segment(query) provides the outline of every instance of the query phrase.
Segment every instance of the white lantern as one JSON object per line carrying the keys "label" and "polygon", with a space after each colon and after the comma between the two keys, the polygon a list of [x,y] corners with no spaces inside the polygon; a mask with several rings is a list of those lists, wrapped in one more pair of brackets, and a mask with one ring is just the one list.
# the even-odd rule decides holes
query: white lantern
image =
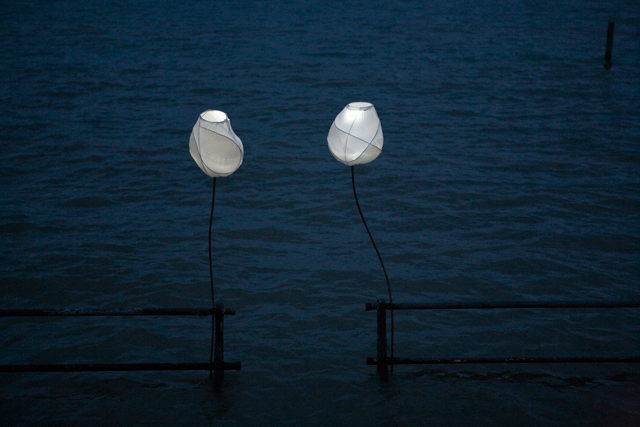
{"label": "white lantern", "polygon": [[377,113],[373,105],[367,102],[354,102],[347,105],[335,119],[330,129],[327,139],[330,151],[337,160],[349,166],[368,163],[374,160],[381,152],[383,145],[383,134]]}
{"label": "white lantern", "polygon": [[237,170],[242,163],[244,151],[242,142],[232,129],[228,117],[224,112],[216,110],[208,110],[200,114],[191,134],[189,144],[190,153],[195,161],[205,174],[211,177],[223,177],[228,176]]}

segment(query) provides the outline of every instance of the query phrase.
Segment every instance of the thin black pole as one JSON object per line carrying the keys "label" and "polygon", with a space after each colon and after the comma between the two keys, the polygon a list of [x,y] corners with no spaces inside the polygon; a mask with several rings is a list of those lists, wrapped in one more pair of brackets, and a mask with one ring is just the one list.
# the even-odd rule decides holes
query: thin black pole
{"label": "thin black pole", "polygon": [[211,249],[212,231],[213,215],[214,209],[215,197],[216,177],[213,177],[211,209],[209,227],[209,245],[208,252],[209,256],[210,278],[211,293],[212,303],[212,308],[215,309],[214,298],[213,275],[212,262],[212,253]]}
{"label": "thin black pole", "polygon": [[[212,256],[211,244],[212,236],[212,228],[214,207],[215,199],[216,177],[213,177],[212,192],[212,197],[210,218],[209,227],[209,239],[208,252],[209,256],[210,278],[211,295],[212,303],[212,309],[214,310],[214,314],[212,316],[211,344],[210,351],[210,363],[214,362],[213,361],[214,341],[215,321],[216,314],[215,313],[215,307],[214,292],[213,279]],[[212,372],[210,369],[210,376],[212,376]]]}
{"label": "thin black pole", "polygon": [[387,357],[386,323],[386,309],[383,305],[379,305],[377,312],[377,360],[378,364],[377,369],[378,373],[383,381],[388,381],[387,364],[388,366]]}
{"label": "thin black pole", "polygon": [[[371,240],[378,257],[383,270],[386,281],[389,296],[390,304],[393,304],[392,297],[391,289],[387,273],[380,254],[370,231],[367,225],[358,201],[355,185],[354,171],[354,167],[352,164],[351,169],[352,184],[355,201],[362,220],[368,234]],[[393,309],[389,307],[391,322],[391,360],[393,360],[394,342],[394,330]],[[390,364],[391,371],[393,374],[393,364]]]}
{"label": "thin black pole", "polygon": [[213,389],[218,392],[221,388],[224,375],[224,371],[223,367],[224,363],[223,348],[223,324],[224,320],[222,303],[220,304],[216,310],[215,319],[215,356],[213,380]]}

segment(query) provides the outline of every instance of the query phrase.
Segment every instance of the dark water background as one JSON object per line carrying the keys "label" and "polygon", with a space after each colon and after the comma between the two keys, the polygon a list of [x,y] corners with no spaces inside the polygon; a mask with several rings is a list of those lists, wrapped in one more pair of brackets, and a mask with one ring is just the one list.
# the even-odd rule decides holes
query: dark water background
{"label": "dark water background", "polygon": [[[382,155],[372,163],[355,168],[359,199],[390,276],[396,302],[531,300],[640,300],[640,5],[635,1],[354,1],[123,2],[89,1],[3,2],[0,6],[0,142],[0,308],[206,307],[210,305],[207,242],[211,184],[188,153],[188,136],[200,112],[209,109],[225,110],[246,148],[243,166],[229,178],[218,179],[213,237],[216,299],[238,311],[225,322],[227,361],[242,361],[242,372],[227,372],[223,394],[210,393],[207,372],[36,374],[1,374],[0,415],[3,425],[524,425],[640,425],[640,368],[635,365],[520,365],[397,367],[389,384],[382,384],[364,358],[375,355],[375,314],[364,310],[365,303],[387,297],[383,274],[352,197],[349,169],[332,158],[325,140],[332,120],[349,101],[367,101],[376,106],[386,138]],[[457,356],[638,355],[640,323],[637,309],[607,310],[511,310],[499,312],[396,312],[396,357]],[[2,319],[0,363],[207,362],[210,330],[206,318],[104,318]],[[603,68],[607,21],[616,20],[612,69]]]}

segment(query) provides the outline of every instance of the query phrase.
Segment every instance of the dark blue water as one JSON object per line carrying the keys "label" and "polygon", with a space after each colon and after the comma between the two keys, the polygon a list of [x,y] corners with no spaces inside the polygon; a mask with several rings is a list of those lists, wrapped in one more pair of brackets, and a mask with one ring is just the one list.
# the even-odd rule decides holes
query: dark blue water
{"label": "dark blue water", "polygon": [[[211,183],[188,154],[189,133],[199,114],[208,109],[224,110],[245,147],[244,163],[234,175],[217,180],[213,241],[216,300],[238,311],[225,322],[225,359],[242,362],[242,371],[226,373],[223,393],[212,394],[206,372],[37,374],[1,374],[0,415],[3,425],[529,425],[640,425],[640,368],[635,365],[520,365],[396,366],[389,384],[381,383],[365,359],[375,355],[375,314],[364,310],[365,304],[388,296],[384,276],[353,201],[349,169],[332,158],[325,141],[332,120],[349,101],[374,103],[386,138],[381,157],[354,170],[359,201],[389,273],[395,302],[535,300],[640,300],[640,5],[630,0],[603,2],[570,0],[546,4],[526,1],[326,2],[117,2],[101,1],[13,2],[0,4],[0,163],[0,308],[206,307],[211,304],[207,249]],[[395,357],[638,355],[640,323],[637,309],[607,310],[530,310],[494,312],[395,312]],[[207,362],[210,331],[206,318],[104,318],[2,319],[0,363]],[[612,68],[603,67],[607,21],[616,21]]]}

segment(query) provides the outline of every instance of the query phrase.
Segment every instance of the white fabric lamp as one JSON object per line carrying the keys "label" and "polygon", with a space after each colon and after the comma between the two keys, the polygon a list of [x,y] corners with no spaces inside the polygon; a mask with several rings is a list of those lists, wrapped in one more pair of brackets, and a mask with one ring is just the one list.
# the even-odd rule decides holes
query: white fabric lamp
{"label": "white fabric lamp", "polygon": [[[364,225],[380,261],[385,278],[389,295],[389,303],[393,304],[390,282],[381,256],[370,232],[359,204],[356,192],[354,172],[354,166],[368,163],[376,159],[381,152],[383,145],[383,135],[379,118],[373,104],[366,102],[354,102],[348,104],[338,115],[332,124],[327,138],[329,149],[334,157],[339,161],[351,167],[352,187],[357,207]],[[393,308],[390,308],[391,320],[391,359],[393,362],[394,344],[394,327]],[[390,369],[393,373],[393,363]]]}
{"label": "white fabric lamp", "polygon": [[222,177],[229,176],[239,168],[243,161],[244,150],[242,142],[232,129],[226,113],[216,110],[208,110],[200,114],[191,134],[189,144],[190,154],[203,172],[210,177]]}
{"label": "white fabric lamp", "polygon": [[[205,174],[213,178],[211,210],[209,225],[209,265],[212,306],[215,310],[211,237],[215,198],[216,178],[229,176],[239,168],[243,161],[244,150],[242,142],[232,129],[226,113],[216,110],[207,110],[201,114],[193,128],[189,141],[189,151],[196,163]],[[210,363],[213,363],[214,335],[214,329],[212,329]]]}
{"label": "white fabric lamp", "polygon": [[335,119],[329,131],[327,139],[330,151],[337,160],[349,166],[368,163],[374,160],[381,152],[383,145],[383,134],[379,118],[374,106],[367,102],[352,102],[345,107]]}

